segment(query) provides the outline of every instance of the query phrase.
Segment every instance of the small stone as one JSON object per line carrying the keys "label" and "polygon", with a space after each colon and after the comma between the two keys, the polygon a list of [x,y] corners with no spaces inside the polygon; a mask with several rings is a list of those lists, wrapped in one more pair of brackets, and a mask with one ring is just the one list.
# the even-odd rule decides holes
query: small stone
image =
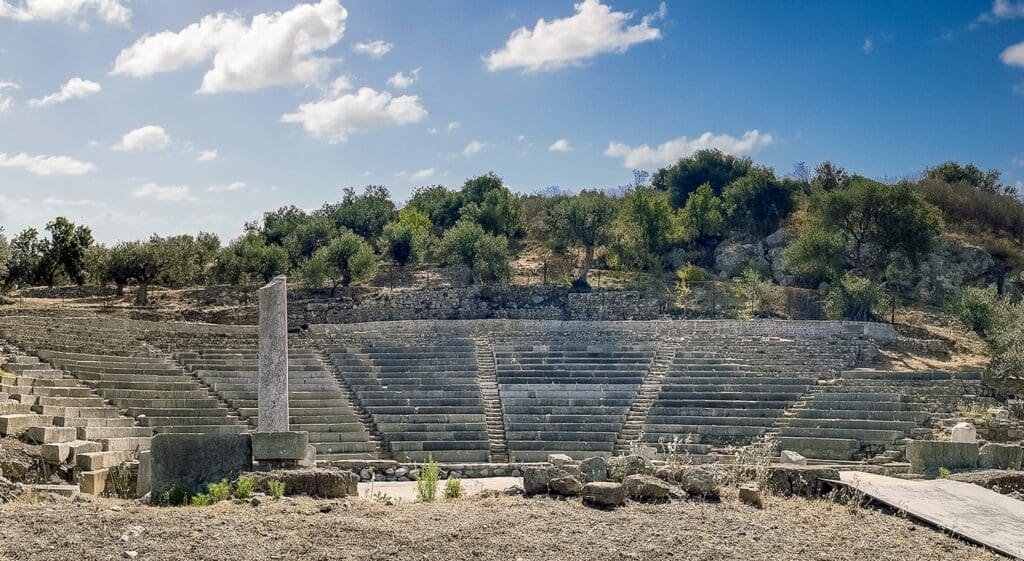
{"label": "small stone", "polygon": [[760,508],[763,506],[761,491],[758,485],[753,483],[748,483],[740,486],[739,491],[739,500],[744,503]]}
{"label": "small stone", "polygon": [[647,475],[637,474],[626,477],[623,482],[626,494],[631,498],[638,500],[652,501],[665,500],[669,497],[670,487],[661,480],[653,476]]}
{"label": "small stone", "polygon": [[260,506],[261,502],[259,498],[257,497],[253,497],[250,501],[250,504],[252,507],[256,507]]}
{"label": "small stone", "polygon": [[109,510],[116,512],[121,512],[123,509],[123,507],[114,505],[116,506],[112,506]]}
{"label": "small stone", "polygon": [[122,555],[124,559],[134,559],[138,556],[138,552],[136,551],[124,551]]}
{"label": "small stone", "polygon": [[329,513],[333,511],[334,509],[334,505],[330,504],[325,504],[320,506],[319,511],[321,513]]}
{"label": "small stone", "polygon": [[503,490],[503,493],[508,496],[521,496],[525,494],[523,487],[517,485],[513,485]]}
{"label": "small stone", "polygon": [[801,465],[807,465],[807,459],[803,456],[795,451],[783,450],[780,455],[780,464]]}

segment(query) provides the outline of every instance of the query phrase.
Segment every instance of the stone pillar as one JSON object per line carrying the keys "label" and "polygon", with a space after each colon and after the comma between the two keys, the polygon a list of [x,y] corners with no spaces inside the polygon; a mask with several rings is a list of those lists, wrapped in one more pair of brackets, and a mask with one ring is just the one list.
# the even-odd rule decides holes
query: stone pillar
{"label": "stone pillar", "polygon": [[278,276],[258,291],[259,309],[259,369],[258,392],[258,432],[285,432],[289,430],[288,374],[287,303],[287,286],[286,277]]}

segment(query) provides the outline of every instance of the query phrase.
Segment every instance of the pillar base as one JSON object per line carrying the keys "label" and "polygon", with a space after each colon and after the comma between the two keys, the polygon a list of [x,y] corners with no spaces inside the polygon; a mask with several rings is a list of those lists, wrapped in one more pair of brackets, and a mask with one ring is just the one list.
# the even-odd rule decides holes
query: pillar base
{"label": "pillar base", "polygon": [[307,457],[308,433],[303,431],[288,431],[286,432],[257,432],[252,434],[253,459],[258,462],[277,461],[293,461],[297,462]]}

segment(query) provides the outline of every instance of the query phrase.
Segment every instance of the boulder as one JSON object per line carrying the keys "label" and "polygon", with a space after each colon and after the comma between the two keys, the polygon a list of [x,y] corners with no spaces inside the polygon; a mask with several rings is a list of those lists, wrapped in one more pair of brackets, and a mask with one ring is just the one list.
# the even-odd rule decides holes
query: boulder
{"label": "boulder", "polygon": [[614,507],[624,505],[626,497],[624,488],[622,484],[613,482],[593,482],[585,484],[582,492],[584,504],[601,507]]}
{"label": "boulder", "polygon": [[975,443],[977,439],[976,436],[976,430],[973,424],[965,422],[961,422],[956,424],[952,429],[951,434],[951,442],[958,443]]}
{"label": "boulder", "polygon": [[523,487],[526,495],[530,495],[547,493],[549,489],[548,484],[553,478],[564,476],[564,472],[553,466],[526,466],[522,467]]}
{"label": "boulder", "polygon": [[630,475],[640,474],[651,475],[655,472],[653,464],[649,460],[637,455],[627,455],[614,457],[607,460],[607,470],[609,479],[620,482]]}
{"label": "boulder", "polygon": [[769,467],[766,485],[767,490],[775,494],[785,496],[795,496],[814,497],[824,495],[833,487],[827,480],[839,480],[839,471],[833,468],[813,466],[780,466]]}
{"label": "boulder", "polygon": [[735,240],[725,240],[718,245],[715,250],[715,266],[722,278],[732,278],[741,274],[745,269],[750,268],[766,275],[771,273],[771,267],[765,256],[764,246],[760,243],[753,244],[740,242]]}
{"label": "boulder", "polygon": [[565,454],[550,454],[547,458],[548,463],[550,463],[556,467],[560,467],[565,464],[573,463],[573,459],[569,456]]}
{"label": "boulder", "polygon": [[764,245],[769,248],[779,248],[785,246],[788,242],[788,237],[785,228],[780,228],[764,239]]}
{"label": "boulder", "polygon": [[988,443],[980,448],[978,466],[982,468],[1005,469],[1020,470],[1024,457],[1024,449],[1019,445]]}
{"label": "boulder", "polygon": [[741,502],[760,508],[763,506],[761,491],[759,486],[755,483],[744,483],[739,488],[739,495],[738,497]]}
{"label": "boulder", "polygon": [[802,455],[797,452],[787,450],[783,450],[780,455],[780,463],[790,465],[807,465],[807,459]]}
{"label": "boulder", "polygon": [[331,499],[353,496],[358,496],[358,490],[359,476],[349,470],[339,470],[315,469],[285,470],[276,470],[268,472],[254,473],[256,488],[264,492],[268,490],[268,482],[272,480],[281,481],[284,485],[285,494],[289,496],[302,495],[316,498]]}
{"label": "boulder", "polygon": [[670,492],[670,487],[661,480],[653,476],[637,474],[626,477],[623,482],[626,495],[636,500],[647,501],[654,501],[667,500]]}
{"label": "boulder", "polygon": [[719,496],[719,484],[714,473],[706,468],[698,466],[690,466],[680,469],[675,473],[675,477],[680,487],[690,496],[711,499],[717,499]]}
{"label": "boulder", "polygon": [[548,483],[548,488],[552,494],[563,496],[577,496],[581,494],[584,485],[576,478],[571,476],[553,477]]}
{"label": "boulder", "polygon": [[597,482],[607,480],[608,474],[607,462],[605,458],[599,456],[597,457],[587,458],[580,462],[580,477],[584,483]]}

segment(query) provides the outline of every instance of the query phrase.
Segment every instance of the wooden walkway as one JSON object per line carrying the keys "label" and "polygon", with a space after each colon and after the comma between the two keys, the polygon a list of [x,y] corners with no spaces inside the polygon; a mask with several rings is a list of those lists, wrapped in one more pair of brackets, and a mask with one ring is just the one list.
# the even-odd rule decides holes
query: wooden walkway
{"label": "wooden walkway", "polygon": [[940,479],[921,481],[906,480],[854,471],[841,472],[842,483],[861,492],[874,499],[964,539],[987,547],[997,552],[1018,559],[1024,559],[1024,501],[1014,499],[973,484]]}

